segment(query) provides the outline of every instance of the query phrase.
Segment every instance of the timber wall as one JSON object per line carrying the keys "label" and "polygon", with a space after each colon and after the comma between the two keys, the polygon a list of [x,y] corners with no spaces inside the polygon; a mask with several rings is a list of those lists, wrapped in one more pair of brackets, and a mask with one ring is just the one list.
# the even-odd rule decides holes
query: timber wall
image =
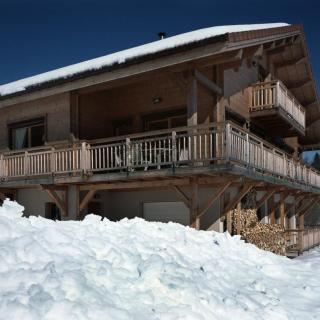
{"label": "timber wall", "polygon": [[8,107],[0,110],[0,149],[4,149],[8,147],[8,124],[33,119],[39,117],[45,117],[47,125],[47,134],[46,141],[50,142],[55,141],[68,139],[70,131],[70,104],[69,93],[65,93],[45,98]]}

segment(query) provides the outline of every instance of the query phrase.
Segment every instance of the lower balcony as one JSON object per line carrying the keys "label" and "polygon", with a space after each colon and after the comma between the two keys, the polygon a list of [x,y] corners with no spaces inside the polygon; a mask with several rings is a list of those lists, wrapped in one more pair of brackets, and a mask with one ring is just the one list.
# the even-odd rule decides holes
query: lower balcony
{"label": "lower balcony", "polygon": [[318,172],[295,160],[287,154],[258,137],[230,122],[190,127],[182,127],[91,141],[85,141],[67,146],[45,147],[20,151],[7,152],[0,155],[0,171],[1,185],[4,187],[12,181],[20,181],[20,185],[30,180],[40,184],[39,179],[56,179],[60,177],[78,177],[80,182],[85,183],[88,178],[96,175],[121,174],[125,177],[139,173],[156,174],[157,171],[164,171],[171,175],[183,171],[190,170],[190,172],[200,169],[204,172],[230,166],[240,169],[242,173],[259,176],[259,179],[270,178],[305,187],[320,188],[320,176]]}
{"label": "lower balcony", "polygon": [[251,98],[250,115],[251,119],[262,127],[271,135],[275,133],[281,136],[305,135],[305,110],[284,85],[281,81],[272,81],[268,82],[258,83],[252,86],[251,93]]}

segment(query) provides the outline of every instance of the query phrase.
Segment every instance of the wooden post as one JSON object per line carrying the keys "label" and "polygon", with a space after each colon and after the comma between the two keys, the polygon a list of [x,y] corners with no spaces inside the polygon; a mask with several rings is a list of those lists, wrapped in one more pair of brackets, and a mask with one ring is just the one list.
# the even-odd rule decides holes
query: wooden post
{"label": "wooden post", "polygon": [[304,213],[303,213],[299,215],[299,245],[300,252],[303,252],[304,248],[304,242],[303,244],[304,240],[303,242],[304,234]]}
{"label": "wooden post", "polygon": [[200,222],[199,217],[197,222],[197,218],[199,209],[199,194],[198,183],[196,179],[193,179],[191,183],[191,188],[190,207],[190,225],[194,225],[195,222],[195,226],[199,231],[200,227]]}
{"label": "wooden post", "polygon": [[285,227],[285,201],[286,195],[282,194],[281,193],[280,200],[280,204],[279,208],[280,212],[280,225],[284,227]]}
{"label": "wooden post", "polygon": [[1,178],[5,176],[4,171],[4,158],[3,154],[0,154],[0,178]]}
{"label": "wooden post", "polygon": [[227,231],[230,233],[228,234],[232,234],[232,223],[233,217],[232,210],[229,210],[226,215],[227,221]]}
{"label": "wooden post", "polygon": [[[236,228],[237,235],[240,235],[241,233],[241,223],[240,214],[238,214],[238,216]],[[237,210],[239,213],[241,210],[241,201],[239,201],[237,205],[236,211]]]}
{"label": "wooden post", "polygon": [[198,121],[198,115],[197,117],[198,107],[197,103],[198,105],[197,97],[198,93],[197,82],[196,77],[192,76],[189,81],[188,95],[187,100],[187,106],[188,122],[188,126],[193,126],[197,125]]}
{"label": "wooden post", "polygon": [[[221,95],[217,94],[216,95],[213,119],[217,123],[221,125],[217,127],[216,142],[216,157],[221,159],[224,155],[223,154],[223,128],[221,124],[224,123],[225,119],[225,111],[224,96],[223,91]],[[214,66],[214,79],[216,84],[221,88],[225,87],[224,86],[224,69],[220,66]]]}

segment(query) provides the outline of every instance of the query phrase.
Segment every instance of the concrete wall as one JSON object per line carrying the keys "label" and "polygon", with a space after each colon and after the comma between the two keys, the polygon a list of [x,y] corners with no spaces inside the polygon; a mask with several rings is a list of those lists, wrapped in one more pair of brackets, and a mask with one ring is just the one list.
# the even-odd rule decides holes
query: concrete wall
{"label": "concrete wall", "polygon": [[[180,201],[175,192],[162,189],[157,190],[123,191],[102,191],[98,192],[92,201],[95,202],[100,203],[101,212],[94,212],[95,214],[99,214],[106,217],[111,220],[116,221],[126,218],[142,217],[142,206],[144,202],[157,202]],[[29,189],[22,189],[18,191],[17,197],[17,201],[25,207],[25,212],[26,216],[33,215],[38,215],[45,216],[45,202],[52,202],[45,191]],[[213,224],[216,231],[223,231],[220,221],[220,204],[218,199],[209,209],[205,215],[201,218],[201,228],[206,229]],[[210,195],[216,191],[212,188],[204,188],[200,190],[200,206],[203,206]],[[83,213],[93,213],[87,210]],[[68,217],[65,219],[69,219],[73,217]]]}
{"label": "concrete wall", "polygon": [[45,117],[47,126],[47,135],[46,139],[48,142],[68,139],[70,131],[70,110],[69,93],[65,93],[37,100],[31,102],[23,103],[1,109],[0,110],[0,149],[4,149],[8,147],[8,124],[28,120],[39,117]]}

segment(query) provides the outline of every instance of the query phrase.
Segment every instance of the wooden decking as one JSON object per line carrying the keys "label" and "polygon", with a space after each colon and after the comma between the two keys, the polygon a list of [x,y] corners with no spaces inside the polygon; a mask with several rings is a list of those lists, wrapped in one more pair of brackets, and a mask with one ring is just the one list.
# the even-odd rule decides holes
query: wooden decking
{"label": "wooden decking", "polygon": [[139,172],[154,172],[162,170],[175,170],[190,168],[218,168],[223,165],[236,164],[242,171],[247,171],[251,174],[268,178],[274,178],[303,187],[320,188],[320,176],[318,172],[291,157],[281,150],[230,122],[215,124],[203,125],[150,132],[87,142],[81,142],[71,145],[65,145],[39,148],[20,151],[10,151],[0,155],[0,175],[3,186],[10,181],[23,181],[41,178],[48,178],[65,176],[80,177],[98,174],[115,174],[119,173],[133,174]]}

